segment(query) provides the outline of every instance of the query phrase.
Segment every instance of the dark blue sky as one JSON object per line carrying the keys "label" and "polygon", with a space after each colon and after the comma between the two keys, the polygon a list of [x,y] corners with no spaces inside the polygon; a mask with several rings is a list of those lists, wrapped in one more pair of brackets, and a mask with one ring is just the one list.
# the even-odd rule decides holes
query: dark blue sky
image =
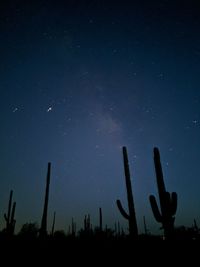
{"label": "dark blue sky", "polygon": [[[199,166],[200,152],[200,29],[200,6],[198,1],[72,1],[12,1],[1,2],[0,15],[0,117],[1,124],[0,139],[1,152],[0,157],[0,214],[6,211],[10,188],[14,190],[14,198],[17,202],[16,217],[18,230],[23,222],[34,221],[40,222],[43,207],[44,189],[48,161],[52,162],[52,174],[49,205],[49,219],[51,223],[54,209],[57,213],[56,229],[66,229],[73,216],[79,227],[85,214],[90,213],[93,225],[98,224],[98,208],[102,207],[105,224],[111,227],[119,220],[126,228],[127,224],[117,209],[115,202],[118,197],[127,205],[121,148],[124,144],[128,148],[136,212],[140,232],[144,231],[142,219],[145,214],[148,226],[153,233],[161,226],[154,221],[148,198],[150,194],[157,194],[153,160],[153,147],[158,146],[160,150],[166,186],[169,192],[178,192],[178,208],[176,218],[176,225],[192,225],[194,217],[200,225],[200,170]],[[1,224],[3,228],[4,221],[1,214]]]}

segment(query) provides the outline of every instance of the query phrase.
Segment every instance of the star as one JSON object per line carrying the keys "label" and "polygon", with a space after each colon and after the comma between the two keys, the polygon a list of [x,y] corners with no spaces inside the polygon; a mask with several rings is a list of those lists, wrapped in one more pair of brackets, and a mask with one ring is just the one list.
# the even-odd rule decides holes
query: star
{"label": "star", "polygon": [[197,123],[198,125],[198,120],[193,120],[192,123],[196,125]]}
{"label": "star", "polygon": [[16,108],[14,108],[12,112],[14,113],[18,111],[19,110],[16,106]]}
{"label": "star", "polygon": [[47,112],[51,112],[53,108],[50,106],[47,110]]}

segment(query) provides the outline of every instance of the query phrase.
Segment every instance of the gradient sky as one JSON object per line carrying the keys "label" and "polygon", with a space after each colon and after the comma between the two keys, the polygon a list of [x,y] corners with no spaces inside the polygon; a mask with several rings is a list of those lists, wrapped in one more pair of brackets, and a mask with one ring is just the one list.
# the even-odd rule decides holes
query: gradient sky
{"label": "gradient sky", "polygon": [[199,1],[113,1],[43,1],[5,1],[0,3],[0,143],[0,227],[4,228],[3,214],[7,209],[10,188],[14,190],[13,198],[17,201],[16,214],[18,230],[24,222],[40,222],[42,214],[47,166],[47,162],[52,162],[52,170],[49,205],[49,227],[52,221],[53,211],[57,213],[56,229],[67,230],[72,216],[80,228],[85,214],[90,213],[93,225],[98,225],[98,208],[102,206],[103,216],[103,223],[112,228],[117,220],[126,228],[128,227],[118,210],[115,202],[118,197],[126,208],[127,204],[121,147],[125,145],[128,149],[136,213],[140,233],[143,232],[143,216],[145,216],[148,227],[152,233],[159,232],[160,225],[154,220],[148,199],[150,194],[157,194],[153,157],[153,146],[159,147],[166,186],[169,192],[176,191],[178,195],[178,207],[175,224],[191,226],[195,217],[200,226],[200,116],[200,8]]}

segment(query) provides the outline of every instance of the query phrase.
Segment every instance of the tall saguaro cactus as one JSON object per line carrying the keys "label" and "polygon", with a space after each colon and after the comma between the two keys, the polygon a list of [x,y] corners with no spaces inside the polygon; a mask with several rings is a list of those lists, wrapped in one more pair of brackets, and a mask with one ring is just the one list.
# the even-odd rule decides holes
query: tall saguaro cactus
{"label": "tall saguaro cactus", "polygon": [[151,195],[149,199],[150,199],[150,202],[154,216],[157,222],[162,223],[162,226],[164,230],[164,234],[166,238],[170,239],[173,235],[174,224],[175,218],[174,216],[176,212],[177,208],[177,193],[174,192],[173,191],[171,195],[170,193],[166,191],[163,176],[162,168],[160,160],[160,156],[159,149],[155,147],[154,150],[154,160],[156,176],[158,191],[159,198],[160,202],[160,212],[157,204],[155,196]]}
{"label": "tall saguaro cactus", "polygon": [[6,222],[6,233],[10,235],[13,235],[14,233],[15,226],[16,220],[14,219],[16,206],[16,202],[15,201],[12,206],[12,202],[13,190],[11,190],[10,193],[8,208],[8,210],[7,214],[4,214],[4,218]]}
{"label": "tall saguaro cactus", "polygon": [[40,237],[45,237],[47,234],[47,216],[48,208],[49,192],[50,179],[51,167],[51,163],[48,163],[47,177],[46,182],[46,186],[45,197],[43,213],[41,224],[40,233]]}
{"label": "tall saguaro cactus", "polygon": [[129,230],[130,236],[136,238],[138,235],[138,231],[136,218],[135,211],[134,202],[133,198],[132,189],[130,175],[128,159],[127,151],[126,147],[123,147],[123,159],[124,163],[125,179],[126,183],[127,195],[128,204],[129,214],[124,210],[120,201],[121,200],[117,200],[117,203],[116,201],[119,210],[124,218],[128,220],[129,224]]}

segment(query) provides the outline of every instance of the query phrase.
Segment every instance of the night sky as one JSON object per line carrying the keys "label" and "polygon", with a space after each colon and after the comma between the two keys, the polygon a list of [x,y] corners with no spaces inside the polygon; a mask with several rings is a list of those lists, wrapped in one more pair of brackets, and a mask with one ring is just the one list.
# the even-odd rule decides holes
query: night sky
{"label": "night sky", "polygon": [[157,194],[153,157],[153,146],[159,146],[166,187],[169,192],[175,191],[178,195],[178,207],[175,225],[192,226],[194,217],[200,226],[200,51],[200,1],[170,1],[166,0],[154,1],[74,1],[13,1],[1,1],[0,8],[0,160],[0,223],[1,230],[5,225],[3,214],[7,209],[10,188],[14,190],[13,198],[17,203],[16,211],[17,231],[24,222],[36,222],[40,225],[42,215],[47,167],[48,162],[52,162],[52,171],[49,204],[49,228],[51,224],[54,210],[57,214],[56,229],[67,230],[72,217],[81,227],[85,213],[90,214],[93,226],[98,224],[98,210],[101,206],[103,213],[103,223],[112,228],[117,220],[127,229],[127,221],[123,219],[115,203],[118,197],[127,208],[126,192],[122,156],[122,146],[127,146],[131,171],[136,213],[139,231],[143,232],[143,215],[152,233],[160,232],[159,225],[154,219],[148,198],[150,194]]}

